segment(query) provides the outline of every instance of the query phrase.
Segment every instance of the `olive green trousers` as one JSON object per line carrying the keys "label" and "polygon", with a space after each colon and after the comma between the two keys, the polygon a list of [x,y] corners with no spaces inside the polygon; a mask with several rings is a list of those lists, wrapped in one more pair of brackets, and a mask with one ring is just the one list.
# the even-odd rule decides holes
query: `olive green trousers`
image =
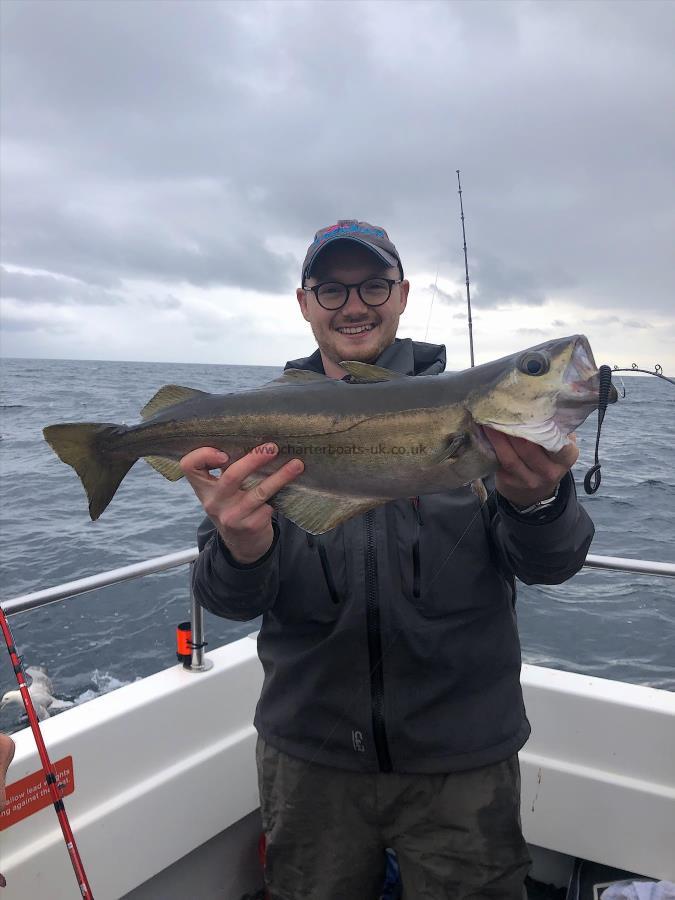
{"label": "olive green trousers", "polygon": [[263,827],[267,843],[265,880],[272,900],[378,900],[384,879],[386,847],[395,849],[400,868],[405,900],[522,900],[530,859],[520,826],[520,775],[517,754],[505,761],[475,770],[435,775],[385,773],[361,774],[318,765],[285,755],[259,738],[256,751]]}

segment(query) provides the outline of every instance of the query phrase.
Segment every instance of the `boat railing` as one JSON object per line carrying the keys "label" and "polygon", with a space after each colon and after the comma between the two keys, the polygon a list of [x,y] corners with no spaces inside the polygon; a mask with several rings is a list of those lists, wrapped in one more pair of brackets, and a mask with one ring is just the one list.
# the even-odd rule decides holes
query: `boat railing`
{"label": "boat railing", "polygon": [[[105,587],[186,565],[192,566],[198,555],[197,547],[153,558],[72,581],[38,591],[25,594],[6,600],[0,600],[0,605],[7,616],[31,610]],[[589,554],[584,563],[584,568],[618,571],[655,576],[675,577],[675,563]],[[191,663],[184,667],[192,671],[204,671],[210,668],[209,660],[204,656],[204,639],[203,610],[193,595],[190,578],[191,618],[191,638],[192,654]]]}

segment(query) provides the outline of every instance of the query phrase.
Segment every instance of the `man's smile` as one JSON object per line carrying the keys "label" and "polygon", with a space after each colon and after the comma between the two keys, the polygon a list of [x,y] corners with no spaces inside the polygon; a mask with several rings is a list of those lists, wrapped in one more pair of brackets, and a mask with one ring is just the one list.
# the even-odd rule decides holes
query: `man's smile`
{"label": "man's smile", "polygon": [[335,329],[342,335],[357,335],[367,333],[373,330],[377,327],[377,323],[363,323],[358,325],[340,326]]}

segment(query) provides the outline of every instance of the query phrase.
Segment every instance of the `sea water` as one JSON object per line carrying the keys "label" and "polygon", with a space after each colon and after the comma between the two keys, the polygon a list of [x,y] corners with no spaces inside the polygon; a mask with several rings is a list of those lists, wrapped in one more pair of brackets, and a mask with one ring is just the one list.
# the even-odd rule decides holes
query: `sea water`
{"label": "sea water", "polygon": [[[46,424],[74,421],[138,422],[140,410],[161,385],[174,382],[216,393],[253,388],[277,376],[279,369],[269,367],[121,362],[10,359],[0,362],[0,580],[2,600],[196,545],[195,530],[202,518],[201,507],[187,482],[169,483],[143,462],[133,467],[100,520],[90,522],[83,488],[73,470],[59,461],[41,436]],[[525,662],[673,690],[675,686],[673,636],[675,629],[675,579],[586,569],[562,586],[519,587],[517,610]],[[175,625],[189,617],[188,569],[182,568],[109,587],[12,617],[9,623],[26,665],[46,665],[58,696],[80,702],[175,664]],[[591,553],[675,562],[675,388],[652,377],[626,377],[627,396],[607,411],[601,442],[603,478],[599,493],[588,498],[581,487],[584,472],[592,464],[597,417],[593,414],[579,431],[580,460],[575,469],[580,499],[597,526]],[[231,622],[205,613],[206,638],[211,648],[239,638],[257,628],[257,622]],[[0,645],[0,694],[17,686],[8,658]],[[18,706],[0,711],[0,730],[13,731],[22,723]]]}

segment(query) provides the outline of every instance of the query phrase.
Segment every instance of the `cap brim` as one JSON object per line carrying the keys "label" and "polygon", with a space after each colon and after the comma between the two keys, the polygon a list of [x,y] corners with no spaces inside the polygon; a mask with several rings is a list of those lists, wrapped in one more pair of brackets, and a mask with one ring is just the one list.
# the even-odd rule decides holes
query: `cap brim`
{"label": "cap brim", "polygon": [[392,254],[377,246],[370,243],[366,240],[351,236],[337,235],[325,241],[317,248],[307,263],[304,270],[303,278],[310,276],[312,267],[321,254],[329,245],[338,241],[348,241],[359,244],[365,247],[389,267],[401,267],[399,259]]}

